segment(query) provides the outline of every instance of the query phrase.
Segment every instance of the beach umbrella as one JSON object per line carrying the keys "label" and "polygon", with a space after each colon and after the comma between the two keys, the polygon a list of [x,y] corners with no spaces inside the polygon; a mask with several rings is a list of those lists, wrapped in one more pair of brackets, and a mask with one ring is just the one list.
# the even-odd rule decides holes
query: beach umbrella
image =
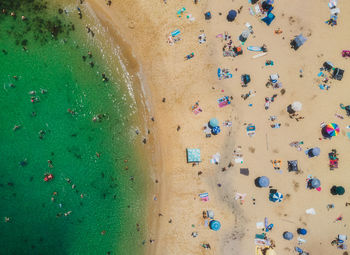
{"label": "beach umbrella", "polygon": [[275,193],[271,193],[270,196],[270,200],[273,202],[281,202],[283,199],[283,195],[281,193],[277,192]]}
{"label": "beach umbrella", "polygon": [[218,231],[221,227],[221,225],[219,221],[215,220],[211,220],[209,224],[210,229],[215,230],[213,231]]}
{"label": "beach umbrella", "polygon": [[321,185],[320,180],[316,178],[314,178],[310,180],[310,185],[312,188],[316,188],[315,189],[320,187]]}
{"label": "beach umbrella", "polygon": [[270,5],[274,4],[274,0],[266,0],[267,4],[271,4]]}
{"label": "beach umbrella", "polygon": [[336,189],[335,188],[337,194],[339,195],[343,195],[345,192],[345,191],[344,187],[340,186],[337,186]]}
{"label": "beach umbrella", "polygon": [[268,187],[270,183],[269,178],[265,176],[263,176],[258,179],[258,183],[260,187]]}
{"label": "beach umbrella", "polygon": [[215,118],[211,118],[209,122],[209,126],[212,128],[213,128],[219,125],[219,121]]}
{"label": "beach umbrella", "polygon": [[302,107],[302,103],[297,101],[296,101],[292,103],[291,106],[292,110],[294,110],[296,112],[301,111]]}
{"label": "beach umbrella", "polygon": [[308,153],[309,157],[319,156],[320,152],[320,148],[318,147],[314,147],[316,148],[313,148],[309,150],[308,149]]}
{"label": "beach umbrella", "polygon": [[293,234],[290,232],[287,231],[283,233],[283,238],[287,240],[292,240],[293,238]]}
{"label": "beach umbrella", "polygon": [[324,128],[323,126],[322,132],[324,136],[325,135],[327,137],[332,137],[338,135],[338,134],[340,131],[340,130],[338,125],[334,123],[329,123],[331,124],[327,124]]}
{"label": "beach umbrella", "polygon": [[212,134],[214,135],[218,135],[216,134],[220,133],[220,131],[221,131],[219,126],[214,127],[212,130]]}
{"label": "beach umbrella", "polygon": [[237,13],[235,10],[231,10],[228,12],[227,19],[230,23],[231,22],[234,21],[235,17],[236,19]]}
{"label": "beach umbrella", "polygon": [[307,234],[307,230],[302,228],[298,228],[297,230],[298,234],[302,235],[306,235]]}

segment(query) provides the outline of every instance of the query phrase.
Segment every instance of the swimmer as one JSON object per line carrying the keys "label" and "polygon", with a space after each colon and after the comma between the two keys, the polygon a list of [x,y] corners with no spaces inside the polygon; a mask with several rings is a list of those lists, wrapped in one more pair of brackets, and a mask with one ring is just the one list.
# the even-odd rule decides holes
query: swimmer
{"label": "swimmer", "polygon": [[19,130],[18,129],[22,126],[19,125],[15,125],[13,129],[13,131]]}
{"label": "swimmer", "polygon": [[65,178],[65,179],[70,185],[71,181],[69,178]]}
{"label": "swimmer", "polygon": [[72,189],[75,189],[76,185],[74,183],[72,186]]}
{"label": "swimmer", "polygon": [[96,152],[96,155],[99,159],[100,157],[100,153]]}
{"label": "swimmer", "polygon": [[90,61],[92,62],[89,63],[92,69],[94,66],[94,62]]}
{"label": "swimmer", "polygon": [[48,166],[49,168],[53,168],[53,162],[50,160],[48,160]]}
{"label": "swimmer", "polygon": [[89,50],[88,54],[89,58],[92,58],[92,54]]}
{"label": "swimmer", "polygon": [[13,88],[17,87],[15,85],[11,83],[9,86],[12,88]]}
{"label": "swimmer", "polygon": [[67,216],[71,214],[72,212],[73,211],[69,211],[65,213],[64,212],[64,216]]}
{"label": "swimmer", "polygon": [[7,55],[9,53],[4,49],[2,49],[3,54]]}
{"label": "swimmer", "polygon": [[31,95],[35,95],[36,93],[36,91],[30,91],[29,94]]}
{"label": "swimmer", "polygon": [[82,56],[83,61],[86,61],[86,56]]}
{"label": "swimmer", "polygon": [[17,80],[18,80],[18,77],[17,76],[13,76],[14,79]]}
{"label": "swimmer", "polygon": [[4,217],[5,222],[9,222],[10,220],[10,218],[8,217]]}
{"label": "swimmer", "polygon": [[67,111],[73,115],[75,114],[75,111],[70,109],[69,107],[67,110]]}
{"label": "swimmer", "polygon": [[41,94],[46,94],[47,92],[47,90],[43,89],[39,89],[41,90]]}

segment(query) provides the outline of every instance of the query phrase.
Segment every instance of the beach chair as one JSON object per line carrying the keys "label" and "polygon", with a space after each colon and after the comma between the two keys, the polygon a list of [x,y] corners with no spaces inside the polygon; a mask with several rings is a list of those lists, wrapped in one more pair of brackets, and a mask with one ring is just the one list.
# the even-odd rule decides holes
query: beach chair
{"label": "beach chair", "polygon": [[251,137],[255,135],[255,131],[256,129],[254,124],[250,123],[250,125],[249,123],[246,129],[247,133],[247,134],[250,138]]}
{"label": "beach chair", "polygon": [[271,160],[272,163],[275,170],[280,170],[281,166],[281,162],[282,164],[281,160]]}

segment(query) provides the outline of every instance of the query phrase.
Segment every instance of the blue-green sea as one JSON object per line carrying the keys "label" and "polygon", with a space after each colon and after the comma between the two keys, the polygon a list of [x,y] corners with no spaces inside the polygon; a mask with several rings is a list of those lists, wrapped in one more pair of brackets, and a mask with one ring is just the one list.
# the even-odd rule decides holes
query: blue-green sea
{"label": "blue-green sea", "polygon": [[[77,7],[78,1],[72,1],[67,12],[67,7],[52,3],[43,5],[44,1],[32,0],[0,1],[1,10],[5,7],[7,12],[0,14],[0,231],[0,254],[142,254],[145,224],[145,178],[147,167],[141,162],[137,147],[143,146],[141,137],[134,134],[138,119],[135,115],[135,104],[127,89],[122,73],[114,72],[117,68],[106,62],[99,47],[86,30],[84,21],[86,12],[80,20]],[[54,179],[44,182],[44,176],[51,173]],[[9,15],[13,9],[15,17]]]}

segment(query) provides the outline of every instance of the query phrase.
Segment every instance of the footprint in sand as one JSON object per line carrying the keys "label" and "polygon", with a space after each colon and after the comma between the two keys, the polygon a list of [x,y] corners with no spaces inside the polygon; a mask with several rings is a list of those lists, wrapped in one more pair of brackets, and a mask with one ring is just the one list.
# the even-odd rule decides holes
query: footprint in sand
{"label": "footprint in sand", "polygon": [[295,192],[297,192],[300,186],[300,184],[298,183],[299,182],[293,181],[293,188]]}

